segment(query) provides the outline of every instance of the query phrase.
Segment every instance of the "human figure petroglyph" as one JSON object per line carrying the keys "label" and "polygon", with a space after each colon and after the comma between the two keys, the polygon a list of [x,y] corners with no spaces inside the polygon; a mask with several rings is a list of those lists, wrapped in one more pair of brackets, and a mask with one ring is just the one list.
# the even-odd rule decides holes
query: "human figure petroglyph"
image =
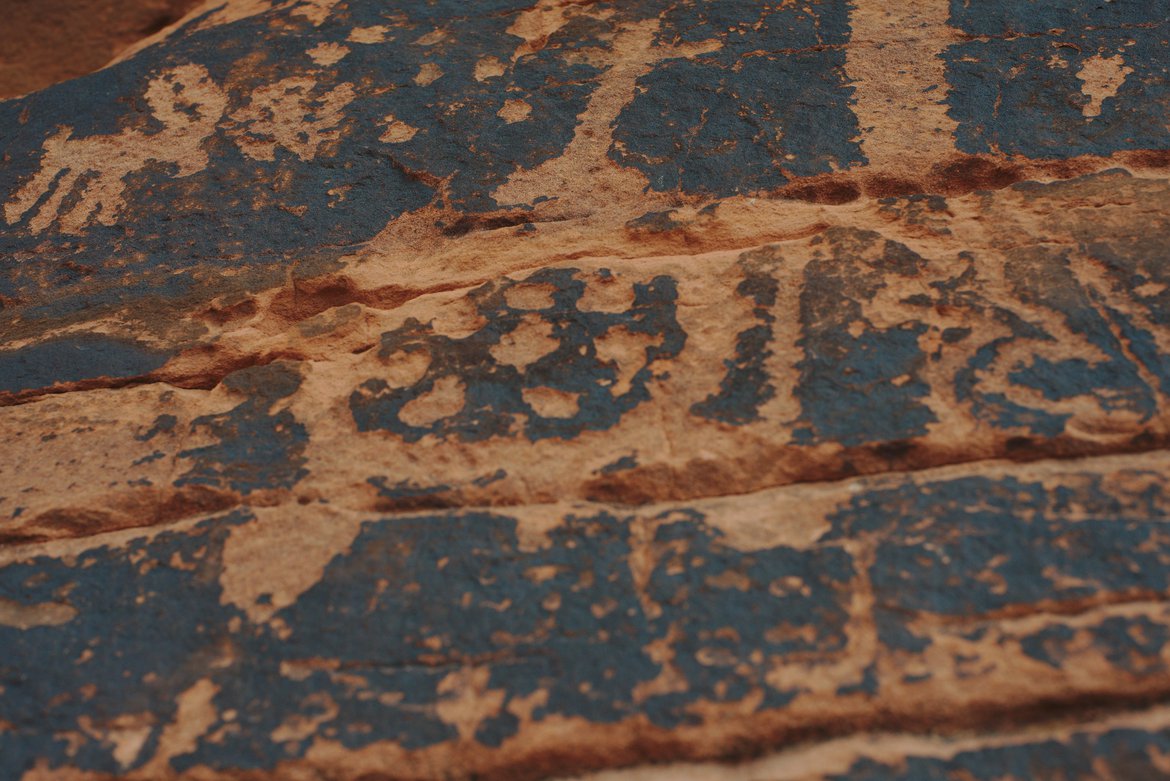
{"label": "human figure petroglyph", "polygon": [[[177,166],[172,176],[183,177],[199,172],[208,165],[208,156],[202,144],[214,131],[227,106],[227,96],[201,65],[189,64],[166,70],[151,80],[144,95],[154,117],[164,125],[162,132],[150,133],[128,128],[117,134],[73,138],[73,127],[62,126],[58,132],[45,140],[40,170],[4,205],[4,217],[13,226],[35,209],[28,229],[40,234],[57,220],[62,233],[78,233],[92,219],[103,225],[115,225],[124,205],[124,178],[154,162]],[[67,204],[66,199],[75,192],[78,196],[75,202]]]}

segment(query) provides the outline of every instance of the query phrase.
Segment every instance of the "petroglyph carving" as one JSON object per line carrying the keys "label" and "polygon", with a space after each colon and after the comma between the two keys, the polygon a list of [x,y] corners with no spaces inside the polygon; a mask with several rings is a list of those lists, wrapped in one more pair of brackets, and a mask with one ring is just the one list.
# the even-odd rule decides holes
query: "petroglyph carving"
{"label": "petroglyph carving", "polygon": [[1103,100],[1115,97],[1128,76],[1133,73],[1133,69],[1127,66],[1123,55],[1119,54],[1108,57],[1097,55],[1084,60],[1076,77],[1084,83],[1082,91],[1089,100],[1083,108],[1084,117],[1091,118],[1101,115]]}
{"label": "petroglyph carving", "polygon": [[[816,781],[1166,777],[1170,750],[1170,258],[1170,1],[880,0],[483,0],[211,0],[200,13],[109,68],[0,106],[0,394],[0,778],[30,781],[538,778],[601,770],[606,781],[737,777]],[[748,755],[765,757],[745,767],[659,765]]]}
{"label": "petroglyph carving", "polygon": [[322,145],[340,137],[339,125],[344,117],[343,109],[356,97],[353,85],[345,83],[317,96],[317,83],[309,77],[294,77],[263,86],[254,91],[247,106],[231,115],[238,126],[229,132],[245,154],[257,160],[274,160],[278,146],[290,151],[303,161],[312,160]]}
{"label": "petroglyph carving", "polygon": [[173,177],[189,176],[204,169],[209,161],[203,142],[213,133],[227,106],[227,97],[202,65],[190,64],[166,70],[151,80],[144,94],[153,118],[163,124],[163,130],[154,133],[128,128],[117,134],[74,138],[72,127],[63,127],[44,142],[40,170],[5,203],[5,220],[13,226],[32,211],[29,228],[37,234],[58,220],[62,232],[79,233],[91,219],[102,225],[115,225],[124,207],[124,178],[153,162],[171,167]]}

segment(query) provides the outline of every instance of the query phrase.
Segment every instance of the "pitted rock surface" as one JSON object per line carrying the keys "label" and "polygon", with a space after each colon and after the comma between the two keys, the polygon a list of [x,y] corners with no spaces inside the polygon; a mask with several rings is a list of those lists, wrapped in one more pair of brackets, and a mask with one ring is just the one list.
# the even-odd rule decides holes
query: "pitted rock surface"
{"label": "pitted rock surface", "polygon": [[92,73],[0,104],[0,778],[27,781],[533,779],[992,779],[1170,778],[1170,3],[1088,2],[577,0],[213,0]]}

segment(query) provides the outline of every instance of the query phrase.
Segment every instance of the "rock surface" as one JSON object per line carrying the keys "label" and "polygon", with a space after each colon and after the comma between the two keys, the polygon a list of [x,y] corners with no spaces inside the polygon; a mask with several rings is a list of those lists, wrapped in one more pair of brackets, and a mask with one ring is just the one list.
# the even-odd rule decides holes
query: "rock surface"
{"label": "rock surface", "polygon": [[161,34],[171,25],[200,4],[199,0],[10,0],[0,5],[4,20],[4,34],[0,36],[0,99],[23,95],[61,81],[83,75],[104,66],[128,49],[153,36]]}
{"label": "rock surface", "polygon": [[0,770],[20,781],[126,779],[532,779],[593,773],[592,779],[835,779],[1170,778],[1170,2],[876,0],[788,2],[493,0],[230,0],[209,3],[107,68],[0,105]]}

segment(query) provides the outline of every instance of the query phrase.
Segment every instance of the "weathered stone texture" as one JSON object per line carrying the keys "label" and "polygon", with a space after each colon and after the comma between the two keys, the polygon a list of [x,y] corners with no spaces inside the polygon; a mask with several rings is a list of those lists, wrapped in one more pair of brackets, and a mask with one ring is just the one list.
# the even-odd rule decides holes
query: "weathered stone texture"
{"label": "weathered stone texture", "polygon": [[0,777],[23,781],[542,778],[964,779],[1170,778],[1170,119],[1170,5],[1165,2],[711,1],[230,0],[206,5],[101,71],[0,104]]}

